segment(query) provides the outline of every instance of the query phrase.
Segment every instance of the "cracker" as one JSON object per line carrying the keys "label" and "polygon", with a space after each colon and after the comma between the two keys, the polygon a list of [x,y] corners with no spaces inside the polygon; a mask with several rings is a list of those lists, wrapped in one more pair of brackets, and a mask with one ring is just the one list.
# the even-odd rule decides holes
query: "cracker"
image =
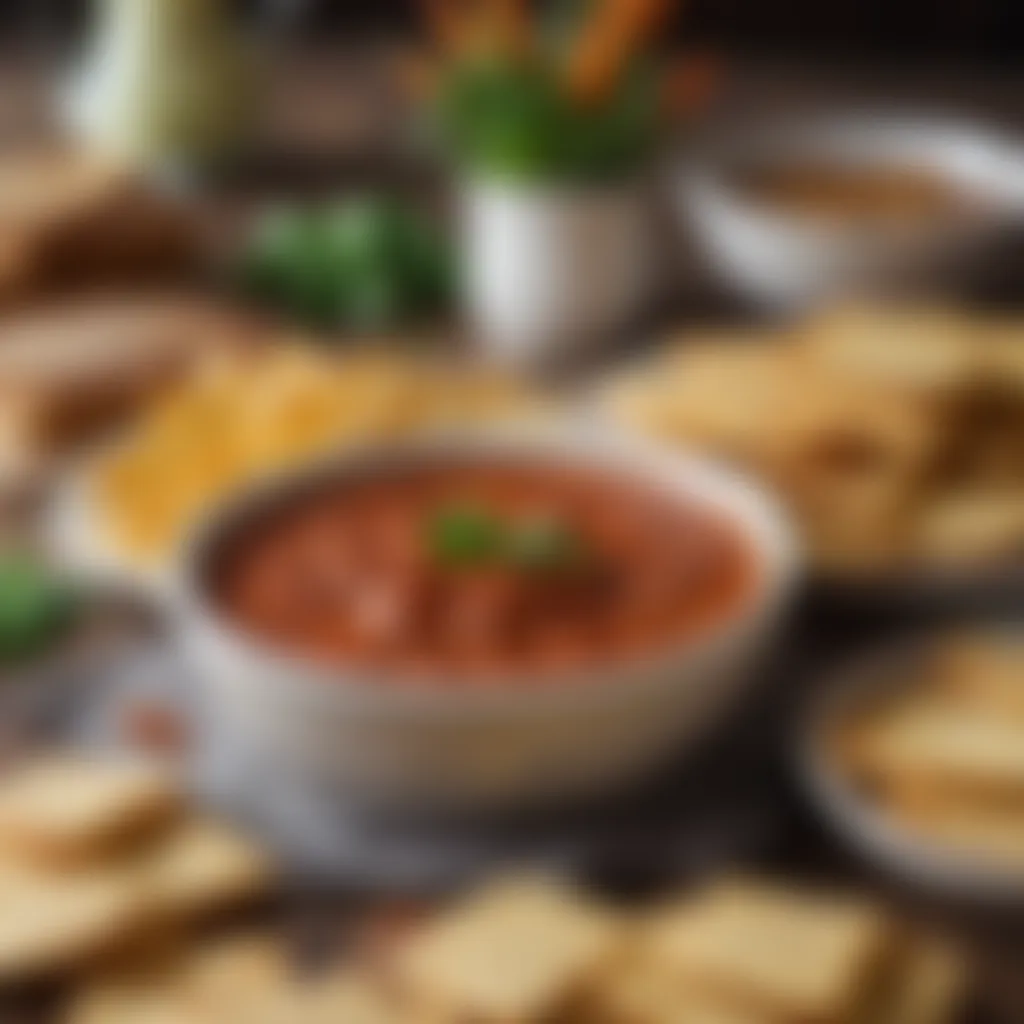
{"label": "cracker", "polygon": [[290,970],[281,943],[267,936],[243,936],[205,944],[190,952],[180,949],[162,958],[152,958],[128,969],[111,972],[96,980],[72,1004],[67,1024],[207,1024],[321,1024],[304,988],[299,985]]}
{"label": "cracker", "polygon": [[272,882],[272,866],[264,852],[234,830],[214,821],[192,820],[181,824],[154,848],[141,868],[153,900],[163,913],[171,918],[188,919],[236,906],[263,895]]}
{"label": "cracker", "polygon": [[992,714],[972,710],[949,702],[913,700],[861,721],[846,737],[845,748],[850,766],[865,778],[897,786],[948,785],[962,791],[973,791],[993,797],[1024,796],[1024,723]]}
{"label": "cracker", "polygon": [[941,696],[1001,715],[1024,716],[1024,644],[1018,639],[992,632],[975,631],[962,633],[941,644],[932,657],[928,672],[937,693]]}
{"label": "cracker", "polygon": [[397,976],[419,1007],[485,1022],[527,1021],[545,1018],[571,999],[605,962],[618,943],[620,931],[611,915],[572,892],[548,881],[531,877],[501,881],[474,895],[423,929],[398,959]]}
{"label": "cracker", "polygon": [[633,429],[669,440],[706,446],[713,451],[744,461],[760,461],[767,456],[763,449],[775,439],[765,427],[791,399],[794,389],[792,368],[782,345],[719,345],[706,342],[669,352],[667,356],[645,369],[616,381],[608,390],[607,405],[611,416]]}
{"label": "cracker", "polygon": [[998,801],[990,804],[969,796],[965,798],[940,790],[909,796],[904,792],[889,800],[892,811],[902,825],[930,843],[998,865],[1024,870],[1024,809],[1021,805],[1000,805]]}
{"label": "cracker", "polygon": [[668,971],[698,991],[706,991],[767,1014],[808,1021],[840,1019],[854,1009],[890,941],[892,933],[887,919],[873,906],[815,893],[801,893],[748,880],[727,881],[655,918],[644,940],[644,955],[661,970]]}
{"label": "cracker", "polygon": [[171,818],[179,806],[179,794],[170,777],[152,767],[105,764],[91,761],[53,758],[38,760],[14,772],[0,786],[0,847],[20,851],[29,856],[64,862],[75,861],[106,854]]}
{"label": "cracker", "polygon": [[960,486],[948,493],[935,496],[924,509],[915,528],[913,542],[917,555],[927,563],[940,565],[972,565],[1024,550],[1024,486],[970,489]]}
{"label": "cracker", "polygon": [[945,396],[973,386],[979,377],[980,364],[971,321],[963,315],[945,309],[880,307],[847,305],[836,307],[813,319],[805,328],[806,345],[816,358],[840,374],[931,396]]}
{"label": "cracker", "polygon": [[720,1000],[716,1002],[705,994],[688,991],[686,985],[666,972],[658,970],[641,960],[634,959],[608,968],[589,993],[580,1018],[598,1024],[768,1024],[769,1017],[752,1009],[727,1005]]}
{"label": "cracker", "polygon": [[192,952],[188,960],[185,975],[187,985],[201,1000],[214,1004],[221,1004],[242,992],[262,993],[283,987],[290,977],[290,967],[280,941],[269,936],[260,935],[234,938],[204,945]]}
{"label": "cracker", "polygon": [[964,960],[952,949],[937,941],[922,938],[911,942],[902,959],[901,968],[881,1019],[876,1018],[864,1024],[951,1024],[962,1007],[968,987],[968,976]]}
{"label": "cracker", "polygon": [[214,1019],[204,1015],[179,992],[167,989],[162,985],[122,981],[96,985],[84,991],[73,1001],[64,1018],[65,1024],[213,1024]]}
{"label": "cracker", "polygon": [[120,870],[92,870],[86,873],[55,876],[39,876],[24,872],[15,884],[16,874],[5,874],[6,882],[0,889],[0,983],[18,982],[74,967],[118,945],[132,935],[150,918],[148,896],[133,872]]}
{"label": "cracker", "polygon": [[428,1024],[428,1018],[417,1016],[407,1012],[400,1013],[393,1000],[388,998],[374,979],[356,969],[349,969],[334,976],[314,989],[312,997],[315,1007],[315,1018],[310,1018],[310,1024],[327,1024],[331,1021],[345,1022],[345,1024],[423,1024]]}

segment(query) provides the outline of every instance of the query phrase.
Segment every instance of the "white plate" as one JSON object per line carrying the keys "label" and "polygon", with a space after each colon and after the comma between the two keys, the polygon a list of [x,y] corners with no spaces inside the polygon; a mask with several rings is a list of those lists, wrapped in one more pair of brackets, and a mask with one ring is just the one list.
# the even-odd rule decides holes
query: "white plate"
{"label": "white plate", "polygon": [[143,592],[147,596],[162,602],[169,596],[172,575],[170,560],[147,562],[125,551],[108,532],[91,490],[100,465],[117,447],[109,443],[92,450],[71,464],[57,478],[43,515],[43,540],[56,559],[74,573],[98,584],[120,586]]}

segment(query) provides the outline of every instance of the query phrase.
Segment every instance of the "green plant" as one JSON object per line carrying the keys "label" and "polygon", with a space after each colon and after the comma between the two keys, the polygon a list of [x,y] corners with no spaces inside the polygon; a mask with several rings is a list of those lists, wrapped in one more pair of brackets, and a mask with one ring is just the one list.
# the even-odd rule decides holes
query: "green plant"
{"label": "green plant", "polygon": [[576,104],[565,92],[557,75],[549,67],[514,63],[491,57],[481,57],[461,63],[447,78],[436,109],[440,135],[455,161],[476,173],[510,179],[600,182],[617,179],[636,171],[654,154],[663,134],[658,104],[658,78],[652,63],[637,63],[608,98],[596,106]]}
{"label": "green plant", "polygon": [[680,89],[680,65],[668,62],[651,41],[674,5],[668,0],[566,0],[551,7],[535,32],[524,0],[481,0],[470,15],[445,0],[428,0],[440,55],[418,79],[420,91],[427,96],[439,140],[456,163],[473,174],[516,180],[599,182],[620,179],[642,169],[656,151],[673,117],[703,99],[701,86],[708,76],[688,74]]}
{"label": "green plant", "polygon": [[447,241],[427,217],[405,203],[386,197],[361,197],[326,206],[280,208],[267,211],[258,221],[243,256],[243,279],[250,294],[316,326],[345,326],[375,330],[397,326],[439,311],[449,303],[452,287],[452,260]]}

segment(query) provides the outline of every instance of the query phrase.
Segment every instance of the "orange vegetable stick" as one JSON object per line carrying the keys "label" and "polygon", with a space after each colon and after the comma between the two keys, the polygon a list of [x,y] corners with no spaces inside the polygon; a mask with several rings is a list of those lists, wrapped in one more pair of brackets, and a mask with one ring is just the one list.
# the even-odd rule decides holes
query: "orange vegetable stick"
{"label": "orange vegetable stick", "polygon": [[449,54],[457,54],[462,52],[471,40],[473,29],[464,9],[464,4],[456,0],[419,0],[426,21],[437,44],[442,51]]}
{"label": "orange vegetable stick", "polygon": [[581,103],[597,103],[610,92],[629,60],[650,37],[679,0],[602,0],[569,59],[567,71],[567,88],[572,98]]}

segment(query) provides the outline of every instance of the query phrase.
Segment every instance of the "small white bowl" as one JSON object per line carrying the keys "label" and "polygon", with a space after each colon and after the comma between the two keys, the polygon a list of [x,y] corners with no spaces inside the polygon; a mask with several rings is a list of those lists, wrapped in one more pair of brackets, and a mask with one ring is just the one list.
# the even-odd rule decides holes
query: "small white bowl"
{"label": "small white bowl", "polygon": [[[419,812],[490,811],[535,807],[613,790],[680,754],[743,694],[752,663],[775,634],[797,579],[797,560],[792,533],[772,500],[740,477],[697,458],[671,456],[653,448],[563,437],[521,440],[493,437],[462,441],[424,441],[346,457],[256,491],[214,515],[188,547],[179,601],[184,638],[197,666],[223,743],[237,742],[348,804]],[[646,478],[717,509],[737,523],[752,542],[761,569],[747,599],[730,619],[695,641],[646,661],[592,669],[590,679],[547,680],[545,686],[522,687],[501,683],[478,687],[398,686],[376,679],[366,669],[332,669],[283,654],[227,626],[207,598],[204,576],[224,539],[276,502],[325,480],[356,479],[365,472],[434,459],[526,457],[552,464],[590,465],[607,473]]]}
{"label": "small white bowl", "polygon": [[[730,286],[757,302],[786,312],[872,286],[891,286],[894,280],[927,278],[1024,216],[1024,148],[984,128],[924,117],[883,115],[866,113],[781,124],[731,136],[681,170],[675,191],[678,210],[703,244],[714,267]],[[729,182],[734,170],[768,164],[798,164],[802,159],[865,168],[915,168],[938,177],[978,207],[962,220],[937,218],[895,235],[865,223],[831,223],[767,207]]]}
{"label": "small white bowl", "polygon": [[797,770],[806,791],[828,825],[858,857],[909,887],[932,895],[985,906],[1011,905],[1019,907],[1024,901],[1024,871],[986,862],[968,852],[944,847],[919,837],[858,792],[827,749],[827,738],[844,717],[880,693],[905,684],[918,660],[939,640],[933,636],[921,636],[894,644],[848,665],[810,706],[802,723],[796,748]]}

